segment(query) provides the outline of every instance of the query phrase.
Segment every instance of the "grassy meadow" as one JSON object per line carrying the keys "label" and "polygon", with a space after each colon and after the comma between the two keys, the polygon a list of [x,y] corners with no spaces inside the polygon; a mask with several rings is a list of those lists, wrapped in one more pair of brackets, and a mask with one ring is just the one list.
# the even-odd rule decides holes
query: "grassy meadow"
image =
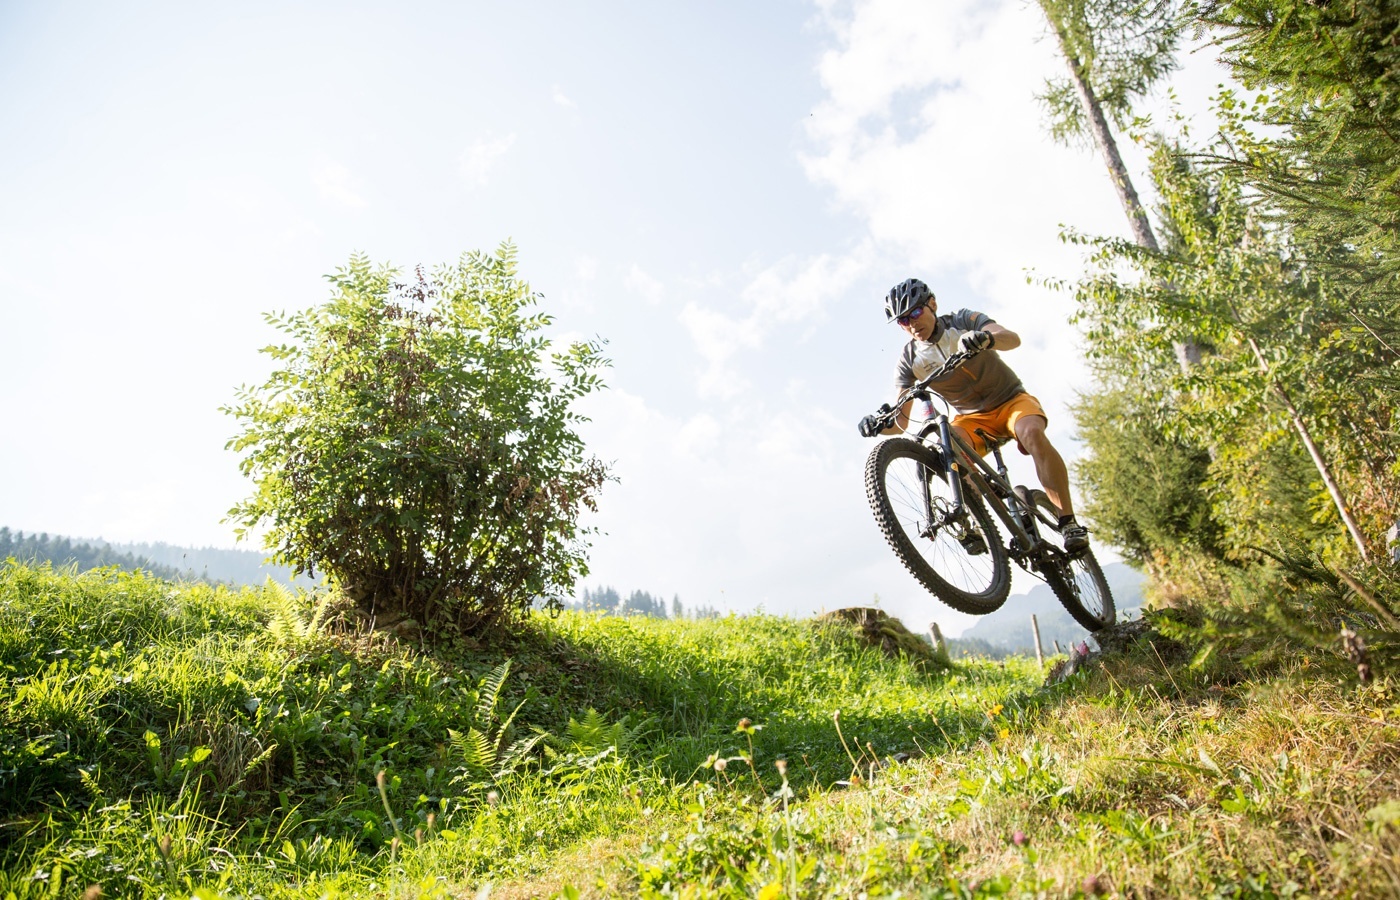
{"label": "grassy meadow", "polygon": [[1224,657],[1193,669],[1189,649],[1159,638],[1050,688],[1034,660],[958,662],[883,655],[846,626],[765,616],[696,621],[539,614],[508,646],[437,649],[345,627],[334,610],[276,587],[235,591],[106,570],[82,574],[9,564],[0,574],[0,897],[501,897],[637,895],[651,897],[988,897],[999,896],[1368,897],[1400,895],[1400,701],[1384,678],[1362,687],[1329,661],[1300,655],[1258,670]]}

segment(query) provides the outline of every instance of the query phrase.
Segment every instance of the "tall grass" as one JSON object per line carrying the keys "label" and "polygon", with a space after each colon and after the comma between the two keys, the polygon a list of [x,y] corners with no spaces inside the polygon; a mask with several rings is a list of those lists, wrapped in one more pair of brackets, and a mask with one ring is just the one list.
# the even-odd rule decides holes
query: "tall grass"
{"label": "tall grass", "polygon": [[[10,564],[0,570],[0,675],[0,895],[45,896],[99,884],[109,896],[212,889],[237,894],[356,894],[372,882],[427,890],[446,872],[456,885],[544,871],[560,851],[667,816],[681,822],[701,790],[757,799],[779,784],[772,760],[787,755],[800,790],[823,789],[854,770],[832,718],[839,708],[846,737],[864,761],[973,733],[985,697],[1010,697],[1031,687],[1021,670],[994,665],[950,676],[867,649],[851,631],[768,617],[674,624],[573,614],[535,620],[528,631],[496,650],[425,655],[385,637],[338,631],[326,609],[277,587],[245,589],[173,584],[137,574],[103,571],[85,574]],[[714,770],[713,759],[744,760],[728,772]],[[757,723],[743,735],[734,731],[743,716]],[[523,759],[506,751],[524,745],[535,749]]]}

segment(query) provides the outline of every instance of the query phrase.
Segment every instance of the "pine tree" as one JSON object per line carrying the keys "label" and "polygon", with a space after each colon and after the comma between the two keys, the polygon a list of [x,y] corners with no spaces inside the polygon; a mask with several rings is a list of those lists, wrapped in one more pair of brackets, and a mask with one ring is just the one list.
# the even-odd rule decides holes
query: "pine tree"
{"label": "pine tree", "polygon": [[1246,88],[1263,93],[1256,104],[1227,96],[1235,155],[1226,159],[1281,211],[1291,226],[1317,244],[1351,249],[1316,263],[1329,269],[1333,279],[1359,290],[1383,292],[1393,303],[1400,292],[1400,44],[1400,6],[1388,0],[1352,0],[1324,3],[1313,0],[1234,0],[1200,4],[1192,8],[1200,24],[1214,29],[1223,57]]}

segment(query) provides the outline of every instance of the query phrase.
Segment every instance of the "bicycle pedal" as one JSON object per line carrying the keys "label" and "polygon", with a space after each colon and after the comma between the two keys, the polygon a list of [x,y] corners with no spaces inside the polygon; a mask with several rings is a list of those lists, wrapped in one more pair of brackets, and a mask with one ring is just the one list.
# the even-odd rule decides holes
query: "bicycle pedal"
{"label": "bicycle pedal", "polygon": [[965,536],[958,541],[966,552],[971,556],[983,555],[987,553],[989,548],[983,536],[979,533],[973,533]]}

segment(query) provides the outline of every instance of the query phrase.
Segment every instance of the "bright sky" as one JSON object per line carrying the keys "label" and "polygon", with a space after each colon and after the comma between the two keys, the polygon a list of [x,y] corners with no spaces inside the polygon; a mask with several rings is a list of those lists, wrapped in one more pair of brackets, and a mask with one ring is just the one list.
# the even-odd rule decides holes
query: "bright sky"
{"label": "bright sky", "polygon": [[[928,598],[885,546],[866,505],[861,471],[870,446],[854,423],[889,396],[899,330],[882,319],[882,295],[911,275],[931,284],[943,308],[984,310],[1026,341],[1005,357],[1051,414],[1051,438],[1075,455],[1067,403],[1087,382],[1067,297],[1027,283],[1027,274],[1074,276],[1079,255],[1058,240],[1061,223],[1092,233],[1126,233],[1125,221],[1097,155],[1051,145],[1032,95],[1060,65],[1035,5],[1024,0],[778,0],[762,4],[241,3],[237,4],[6,2],[0,10],[0,300],[3,318],[0,526],[114,540],[233,546],[225,511],[250,490],[225,444],[237,428],[218,408],[268,370],[257,349],[276,337],[260,314],[315,305],[329,296],[322,277],[357,251],[410,268],[512,240],[562,339],[599,335],[609,340],[609,390],[587,401],[589,444],[619,478],[602,496],[587,585],[645,590],[692,605],[800,614],[875,601],[916,628],[935,618],[952,634],[972,622]],[[1198,108],[1222,73],[1197,57],[1177,81],[1184,104]],[[1016,459],[1015,480],[1034,483],[1033,469]]]}

